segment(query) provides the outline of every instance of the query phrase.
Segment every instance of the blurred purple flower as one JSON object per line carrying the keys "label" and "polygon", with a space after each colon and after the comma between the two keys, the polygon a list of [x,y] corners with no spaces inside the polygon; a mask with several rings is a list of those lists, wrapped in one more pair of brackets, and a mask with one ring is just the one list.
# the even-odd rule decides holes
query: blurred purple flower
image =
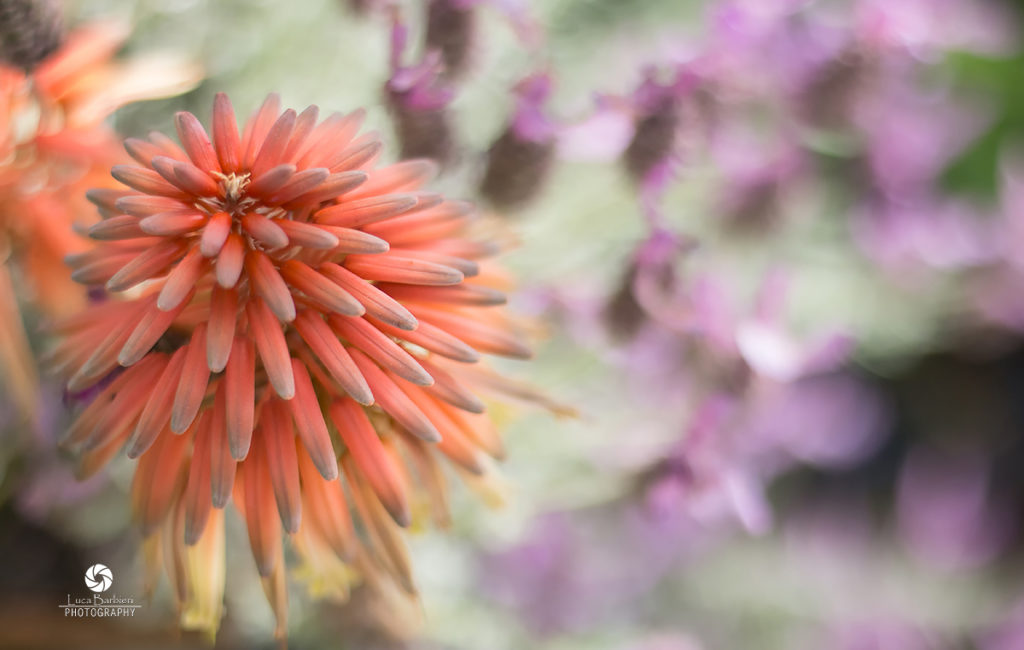
{"label": "blurred purple flower", "polygon": [[908,622],[892,619],[863,620],[835,623],[826,641],[820,646],[829,650],[941,650],[950,647],[934,634]]}
{"label": "blurred purple flower", "polygon": [[[99,474],[81,482],[76,476],[74,465],[58,452],[59,435],[67,428],[66,412],[62,405],[63,397],[59,388],[51,384],[43,384],[40,393],[40,404],[36,411],[36,419],[30,429],[31,435],[10,446],[20,460],[20,472],[16,474],[14,500],[15,506],[21,515],[39,524],[47,522],[56,511],[75,508],[103,489],[109,482],[105,475]],[[0,413],[0,421],[11,422],[11,418],[4,417]],[[8,442],[16,439],[10,435]]]}
{"label": "blurred purple flower", "polygon": [[781,142],[763,143],[745,127],[735,127],[730,130],[721,129],[712,143],[712,159],[721,178],[722,191],[715,211],[730,232],[758,234],[782,226],[786,210],[807,166],[803,152],[784,135]]}
{"label": "blurred purple flower", "polygon": [[385,86],[388,101],[395,123],[396,134],[400,142],[402,158],[424,157],[433,159],[443,166],[452,162],[455,154],[455,133],[449,113],[449,106],[454,98],[454,90],[442,79],[443,65],[440,53],[435,50],[426,50],[418,63],[407,65],[402,63],[408,42],[408,29],[396,8],[392,12],[393,25],[391,36],[390,67],[392,73]]}
{"label": "blurred purple flower", "polygon": [[860,100],[854,120],[864,134],[867,163],[872,181],[882,195],[891,201],[902,202],[928,192],[936,185],[939,175],[957,154],[979,135],[988,120],[983,110],[960,104],[942,90],[926,93],[916,90],[907,79],[895,78]]}
{"label": "blurred purple flower", "polygon": [[993,260],[997,253],[998,236],[990,221],[980,210],[962,201],[926,197],[900,204],[882,200],[871,204],[854,217],[851,226],[854,239],[868,258],[890,273],[893,279],[904,285],[933,280],[933,271],[957,271],[981,266]]}
{"label": "blurred purple flower", "polygon": [[943,454],[927,448],[917,448],[909,456],[900,476],[896,506],[899,532],[905,544],[917,557],[933,566],[948,570],[972,569],[990,561],[1005,547],[1013,531],[1012,518],[1009,508],[990,497],[989,460],[976,453]]}
{"label": "blurred purple flower", "polygon": [[1024,601],[1019,601],[1011,607],[1005,617],[999,621],[990,629],[978,634],[977,644],[978,650],[1018,650],[1024,646]]}
{"label": "blurred purple flower", "polygon": [[518,209],[534,200],[543,190],[554,162],[558,124],[549,117],[545,106],[551,93],[553,83],[550,74],[542,72],[526,77],[513,88],[516,99],[514,111],[508,126],[489,148],[487,165],[480,186],[480,192],[489,202],[501,209]]}

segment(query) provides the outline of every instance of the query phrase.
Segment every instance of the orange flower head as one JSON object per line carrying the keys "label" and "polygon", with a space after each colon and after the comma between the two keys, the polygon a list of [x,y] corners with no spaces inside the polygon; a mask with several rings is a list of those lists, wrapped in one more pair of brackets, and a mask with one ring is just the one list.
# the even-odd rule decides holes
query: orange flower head
{"label": "orange flower head", "polygon": [[[421,501],[440,523],[446,520],[444,477],[436,461],[442,455],[485,491],[502,444],[476,390],[532,399],[534,394],[478,364],[482,353],[527,358],[529,351],[513,322],[502,312],[504,276],[486,261],[495,247],[470,237],[474,207],[424,190],[436,166],[422,159],[377,166],[381,145],[374,133],[359,135],[362,111],[319,119],[318,108],[282,111],[272,94],[239,131],[229,99],[216,96],[210,133],[188,112],[174,119],[181,146],[157,133],[147,141],[129,139],[125,146],[139,165],[115,166],[112,174],[129,189],[91,192],[104,219],[89,230],[98,247],[71,260],[78,282],[104,286],[111,296],[58,327],[65,338],[52,355],[76,391],[102,382],[102,393],[81,412],[65,443],[80,451],[81,473],[93,472],[123,448],[138,462],[133,492],[134,512],[146,536],[168,528],[175,574],[184,576],[187,553],[217,546],[200,540],[220,533],[219,511],[232,499],[245,518],[254,557],[283,627],[282,533],[287,533],[316,576],[347,575],[343,562],[372,582],[385,575],[412,594],[408,562],[396,529],[410,525]],[[319,585],[321,592],[338,594],[337,585]]]}

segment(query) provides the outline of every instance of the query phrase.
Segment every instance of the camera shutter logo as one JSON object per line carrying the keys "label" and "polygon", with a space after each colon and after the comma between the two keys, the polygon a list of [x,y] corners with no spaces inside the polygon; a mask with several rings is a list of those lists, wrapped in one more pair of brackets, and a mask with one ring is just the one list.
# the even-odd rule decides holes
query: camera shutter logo
{"label": "camera shutter logo", "polygon": [[113,580],[113,575],[111,570],[106,566],[102,564],[94,564],[87,569],[84,579],[87,587],[94,592],[99,593],[105,592],[111,587]]}

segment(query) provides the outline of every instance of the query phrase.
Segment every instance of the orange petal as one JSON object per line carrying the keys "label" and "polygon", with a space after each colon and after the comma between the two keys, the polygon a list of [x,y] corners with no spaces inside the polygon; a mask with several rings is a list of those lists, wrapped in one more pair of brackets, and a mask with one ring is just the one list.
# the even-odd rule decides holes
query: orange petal
{"label": "orange petal", "polygon": [[306,145],[297,154],[297,165],[304,168],[319,166],[330,166],[325,163],[348,144],[357,133],[365,117],[365,111],[360,108],[346,115],[335,113],[316,126],[311,135],[306,141]]}
{"label": "orange petal", "polygon": [[259,251],[252,250],[246,255],[245,268],[255,291],[264,301],[274,314],[283,322],[289,322],[295,319],[295,308],[294,301],[286,283],[267,255]]}
{"label": "orange petal", "polygon": [[97,400],[102,403],[97,412],[82,413],[61,445],[78,450],[89,450],[104,446],[115,439],[124,440],[145,404],[154,383],[159,377],[167,363],[166,355],[154,354],[134,366],[124,371]]}
{"label": "orange petal", "polygon": [[351,457],[347,455],[342,458],[342,464],[351,489],[352,501],[358,512],[370,541],[370,547],[383,567],[407,593],[416,594],[411,576],[411,568],[406,550],[398,534],[399,529],[395,526],[375,495],[368,487]]}
{"label": "orange petal", "polygon": [[136,138],[127,138],[124,142],[124,147],[131,157],[140,163],[148,166],[154,157],[159,156],[166,155],[166,152],[158,146],[148,141]]}
{"label": "orange petal", "polygon": [[376,133],[371,132],[362,135],[345,148],[337,151],[334,155],[328,156],[324,165],[333,173],[358,169],[364,166],[376,157],[381,151],[383,146]]}
{"label": "orange petal", "polygon": [[144,194],[170,197],[178,199],[188,198],[187,194],[167,181],[153,170],[133,165],[116,165],[111,168],[111,175],[120,182]]}
{"label": "orange petal", "polygon": [[206,360],[206,335],[207,327],[204,322],[196,327],[188,344],[180,380],[177,386],[171,417],[171,431],[179,434],[187,430],[194,420],[202,403],[208,385],[210,372]]}
{"label": "orange petal", "polygon": [[161,274],[171,264],[181,257],[188,243],[182,241],[172,240],[157,244],[143,252],[119,270],[105,285],[109,291],[117,292],[124,291]]}
{"label": "orange petal", "polygon": [[226,414],[226,431],[227,439],[230,444],[230,456],[237,460],[244,459],[248,453],[254,426],[255,392],[255,354],[252,340],[238,335],[234,341],[225,371],[224,389]]}
{"label": "orange petal", "polygon": [[266,250],[273,250],[285,247],[289,243],[287,235],[274,221],[259,213],[246,213],[241,220],[241,225],[244,231],[263,245]]}
{"label": "orange petal", "polygon": [[205,270],[205,261],[198,248],[193,246],[169,274],[157,300],[157,308],[163,311],[168,311],[180,305],[196,284],[198,280]]}
{"label": "orange petal", "polygon": [[236,172],[240,169],[242,152],[240,139],[238,134],[236,118],[230,101],[225,93],[216,93],[214,101],[212,127],[213,141],[219,163],[224,173],[231,173]]}
{"label": "orange petal", "polygon": [[131,250],[123,252],[116,252],[105,245],[83,254],[68,256],[64,260],[74,271],[71,276],[74,281],[83,284],[103,284],[137,255],[137,250]]}
{"label": "orange petal", "polygon": [[340,244],[338,237],[323,228],[313,224],[286,219],[281,219],[276,223],[284,232],[289,242],[294,245],[321,250],[331,250]]}
{"label": "orange petal", "polygon": [[270,400],[262,408],[258,435],[264,443],[269,476],[283,527],[289,533],[295,533],[298,529],[301,519],[301,502],[295,434],[287,410],[279,400]]}
{"label": "orange petal", "polygon": [[306,140],[315,128],[319,114],[319,108],[315,105],[311,105],[301,112],[296,119],[292,135],[282,156],[286,160],[293,160],[299,151],[304,149],[304,144]]}
{"label": "orange petal", "polygon": [[216,373],[224,370],[229,357],[235,332],[238,307],[238,293],[232,289],[225,289],[219,286],[212,287],[210,301],[210,313],[206,357],[209,370]]}
{"label": "orange petal", "polygon": [[273,611],[275,619],[274,637],[279,643],[280,647],[285,647],[287,632],[288,614],[287,583],[283,552],[279,545],[277,551],[277,558],[270,575],[261,578],[261,584],[265,596]]}
{"label": "orange petal", "polygon": [[518,359],[528,359],[532,357],[532,352],[527,343],[514,332],[484,321],[465,316],[456,312],[419,306],[414,306],[412,310],[421,323],[427,322],[459,338],[481,352]]}
{"label": "orange petal", "polygon": [[207,523],[212,505],[211,494],[211,430],[212,420],[208,412],[202,415],[197,424],[192,456],[184,496],[185,505],[184,538],[187,545],[193,545],[200,539]]}
{"label": "orange petal", "polygon": [[437,164],[431,161],[419,159],[399,162],[386,167],[374,170],[370,180],[360,188],[356,192],[351,198],[361,198],[365,196],[388,194],[395,192],[403,192],[417,189],[425,184],[437,174],[438,168]]}
{"label": "orange petal", "polygon": [[255,178],[246,188],[246,194],[253,197],[262,198],[268,196],[277,191],[285,185],[297,171],[295,165],[289,164],[281,164],[270,169]]}
{"label": "orange petal", "polygon": [[392,459],[385,450],[369,419],[361,406],[350,400],[343,399],[333,402],[329,408],[330,416],[349,452],[381,502],[397,524],[406,528],[411,522],[411,515],[401,476]]}
{"label": "orange petal", "polygon": [[254,176],[258,176],[282,161],[283,154],[286,148],[295,124],[296,114],[293,109],[286,109],[275,121],[268,131],[251,166],[251,172]]}
{"label": "orange petal", "polygon": [[338,241],[336,249],[339,253],[362,254],[377,254],[387,252],[390,247],[387,241],[359,230],[335,226],[324,225],[321,229],[332,234]]}
{"label": "orange petal", "polygon": [[500,459],[504,457],[505,451],[503,442],[497,428],[491,418],[486,415],[459,410],[447,404],[440,404],[441,408],[461,430],[471,442],[495,459]]}
{"label": "orange petal", "polygon": [[175,436],[165,429],[157,437],[155,444],[141,456],[137,464],[132,486],[132,503],[134,515],[139,522],[144,537],[153,533],[169,513],[181,490],[184,476],[184,463],[188,448],[191,443],[190,436]]}
{"label": "orange petal", "polygon": [[219,194],[220,188],[217,182],[206,172],[188,162],[179,161],[174,164],[173,171],[175,178],[175,184],[190,194],[197,197],[211,197]]}
{"label": "orange petal", "polygon": [[400,425],[412,434],[428,442],[436,442],[441,439],[440,433],[428,417],[422,413],[402,390],[368,357],[358,350],[351,350],[353,360],[371,388],[376,399],[376,403]]}
{"label": "orange petal", "polygon": [[316,213],[315,218],[317,222],[327,225],[352,228],[359,228],[363,226],[395,217],[415,207],[417,203],[416,197],[411,194],[393,194],[382,196],[373,196],[356,200],[347,200],[341,203],[323,208]]}
{"label": "orange petal", "polygon": [[379,320],[383,321],[403,330],[411,330],[415,329],[417,322],[414,316],[402,305],[370,283],[345,268],[333,263],[322,264],[319,270],[325,276],[329,278],[355,297],[364,307],[367,313]]}
{"label": "orange petal", "polygon": [[450,459],[461,467],[478,476],[484,472],[485,466],[481,453],[475,445],[441,407],[438,402],[429,396],[423,389],[413,386],[405,385],[400,388],[406,393],[420,411],[434,423],[443,433],[441,438],[437,443],[437,448]]}
{"label": "orange petal", "polygon": [[141,217],[146,217],[165,212],[176,212],[190,208],[186,203],[172,198],[147,195],[127,195],[116,200],[115,207],[118,212]]}
{"label": "orange petal", "polygon": [[[210,484],[212,505],[216,508],[224,508],[232,494],[237,463],[230,446],[230,422],[225,426],[226,414],[228,410],[226,406],[227,381],[219,383],[215,395],[212,409],[204,413],[201,417],[209,417],[211,430],[210,445]],[[251,424],[246,435],[244,457],[248,452],[249,442],[252,432]],[[251,407],[248,417],[252,417]]]}
{"label": "orange petal", "polygon": [[262,445],[255,445],[244,463],[240,463],[245,502],[244,513],[251,547],[259,572],[263,576],[270,575],[279,560],[281,549],[281,523],[276,509],[272,486],[269,480],[266,453]]}
{"label": "orange petal", "polygon": [[182,145],[192,162],[203,172],[221,171],[217,156],[205,130],[195,116],[187,112],[180,112],[175,115],[175,126]]}
{"label": "orange petal", "polygon": [[86,442],[100,426],[108,415],[113,401],[133,384],[145,386],[148,393],[150,386],[137,380],[150,377],[145,373],[154,372],[158,377],[167,363],[167,355],[155,352],[139,363],[127,369],[111,381],[76,418],[59,443],[62,448],[74,448]]}
{"label": "orange petal", "polygon": [[245,245],[240,235],[236,233],[230,233],[221,249],[216,261],[215,272],[218,284],[225,288],[232,288],[237,283],[242,271],[245,257]]}
{"label": "orange petal", "polygon": [[262,300],[257,299],[247,302],[246,310],[249,320],[249,329],[271,384],[278,395],[287,401],[295,395],[295,383],[290,360],[290,356],[281,324]]}
{"label": "orange petal", "polygon": [[450,359],[466,363],[474,363],[480,360],[480,354],[467,344],[449,333],[429,323],[419,322],[414,331],[405,331],[393,326],[386,322],[377,322],[377,327],[386,333],[419,346],[429,351]]}
{"label": "orange petal", "polygon": [[283,263],[280,270],[282,278],[289,284],[304,293],[307,297],[331,311],[350,316],[361,316],[365,311],[363,306],[350,294],[334,282],[302,262],[293,259]]}
{"label": "orange petal", "polygon": [[426,389],[429,394],[458,408],[473,413],[482,413],[486,410],[484,403],[464,386],[457,381],[450,373],[433,363],[428,359],[422,359],[420,363],[434,379],[435,383]]}
{"label": "orange petal", "polygon": [[89,356],[68,383],[70,390],[79,390],[90,385],[92,381],[109,373],[118,363],[120,350],[130,340],[135,328],[140,326],[153,309],[153,299],[143,299],[134,304],[130,310],[125,313],[122,320],[114,321],[109,331],[100,332],[104,337],[92,350]]}
{"label": "orange petal", "polygon": [[407,456],[410,460],[414,468],[420,484],[425,488],[430,505],[433,521],[437,527],[443,529],[448,527],[451,521],[446,482],[442,469],[430,450],[427,444],[409,435],[401,435],[397,437],[408,452]]}
{"label": "orange petal", "polygon": [[304,310],[298,314],[295,323],[296,329],[312,351],[323,364],[331,375],[350,396],[361,404],[368,405],[373,403],[373,395],[368,385],[349,354],[336,335],[322,319],[319,315],[309,310]]}
{"label": "orange petal", "polygon": [[227,240],[233,221],[230,215],[225,212],[219,212],[210,216],[204,228],[200,241],[200,250],[205,257],[214,257],[218,255]]}
{"label": "orange petal", "polygon": [[357,171],[346,171],[342,172],[329,174],[324,181],[314,188],[288,201],[289,204],[293,205],[318,207],[321,202],[335,199],[357,187],[367,180],[368,176],[365,172]]}
{"label": "orange petal", "polygon": [[168,329],[174,320],[189,303],[194,293],[194,288],[186,298],[175,308],[169,311],[163,311],[155,308],[147,310],[127,341],[122,348],[118,357],[118,363],[123,366],[129,366],[135,363],[152,348]]}
{"label": "orange petal", "polygon": [[171,357],[159,379],[153,384],[151,393],[127,446],[127,454],[129,458],[137,458],[144,454],[168,425],[173,405],[175,389],[180,380],[188,347],[181,347]]}
{"label": "orange petal", "polygon": [[155,236],[168,237],[181,235],[193,232],[202,228],[208,220],[206,215],[192,208],[185,208],[174,211],[163,212],[144,218],[139,222],[140,228],[144,233]]}
{"label": "orange petal", "polygon": [[300,361],[292,359],[292,366],[295,382],[295,397],[288,402],[300,439],[321,475],[328,481],[338,477],[337,459],[328,430],[308,373]]}
{"label": "orange petal", "polygon": [[[431,250],[425,250],[421,248],[405,248],[391,241],[391,253],[395,256],[415,259],[421,262],[437,265],[457,270],[466,278],[476,277],[480,271],[480,267],[477,262],[470,260],[439,253]],[[387,238],[381,233],[374,233],[380,236]]]}
{"label": "orange petal", "polygon": [[148,133],[149,140],[156,146],[160,148],[164,155],[176,160],[184,160],[188,157],[185,151],[170,137],[158,131],[155,130]]}
{"label": "orange petal", "polygon": [[278,205],[285,204],[298,199],[308,193],[318,190],[330,174],[326,168],[314,168],[299,171],[280,189],[267,199],[269,203]]}
{"label": "orange petal", "polygon": [[457,284],[464,279],[464,274],[454,268],[410,257],[387,254],[385,255],[349,255],[344,262],[344,266],[364,279],[409,284],[438,285],[448,285]]}
{"label": "orange petal", "polygon": [[348,506],[340,481],[336,479],[329,481],[322,478],[306,453],[300,451],[298,458],[301,480],[305,525],[311,525],[318,530],[331,548],[339,557],[347,561],[355,560],[357,552],[357,545],[355,533]]}
{"label": "orange petal", "polygon": [[381,365],[406,380],[419,385],[428,386],[432,384],[433,380],[412,355],[365,319],[330,315],[327,322],[339,335],[364,352]]}
{"label": "orange petal", "polygon": [[371,232],[388,240],[396,248],[421,244],[425,242],[434,242],[445,237],[458,236],[466,228],[467,222],[475,215],[475,206],[469,202],[440,200],[436,205],[426,207],[428,199],[421,196],[416,209],[396,219],[371,225],[367,229]]}
{"label": "orange petal", "polygon": [[89,228],[88,235],[93,239],[102,241],[119,240],[138,238],[147,236],[140,227],[138,218],[130,215],[118,215],[97,223]]}
{"label": "orange petal", "polygon": [[251,169],[257,153],[262,145],[268,131],[279,114],[280,100],[278,94],[274,93],[269,95],[262,105],[246,123],[242,139],[242,150],[244,151],[243,168]]}
{"label": "orange petal", "polygon": [[385,283],[380,283],[377,288],[387,293],[397,300],[405,302],[429,302],[473,306],[494,306],[506,304],[507,298],[503,292],[487,287],[462,283],[458,285],[441,287],[435,286],[420,286]]}

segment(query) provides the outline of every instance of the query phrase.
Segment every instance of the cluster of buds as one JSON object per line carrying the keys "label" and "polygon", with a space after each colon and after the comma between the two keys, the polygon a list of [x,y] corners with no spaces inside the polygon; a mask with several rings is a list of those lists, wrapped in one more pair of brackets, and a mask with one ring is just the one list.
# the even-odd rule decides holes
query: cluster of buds
{"label": "cluster of buds", "polygon": [[175,119],[180,144],[156,132],[147,140],[128,139],[125,147],[138,164],[114,167],[112,175],[128,188],[91,192],[103,219],[88,231],[98,246],[71,259],[76,281],[105,290],[106,298],[57,326],[64,339],[52,355],[74,391],[101,386],[63,441],[78,454],[81,474],[93,473],[124,448],[138,462],[132,491],[135,515],[151,545],[163,545],[186,626],[217,629],[224,581],[223,509],[232,499],[246,521],[252,551],[283,635],[285,623],[285,563],[281,534],[287,534],[323,591],[344,592],[355,568],[372,585],[387,579],[415,595],[409,562],[398,531],[412,524],[420,501],[440,524],[447,521],[446,490],[439,460],[446,459],[474,486],[493,496],[498,485],[493,459],[502,456],[502,443],[477,391],[528,398],[531,393],[491,372],[480,362],[483,353],[524,359],[531,354],[517,326],[503,311],[505,281],[488,259],[494,247],[467,234],[476,212],[469,203],[449,200],[424,188],[437,169],[430,161],[414,160],[378,166],[382,145],[373,133],[358,135],[363,111],[320,118],[318,108],[282,111],[272,95],[239,131],[227,96],[216,96],[210,136],[193,114],[180,112]]}

